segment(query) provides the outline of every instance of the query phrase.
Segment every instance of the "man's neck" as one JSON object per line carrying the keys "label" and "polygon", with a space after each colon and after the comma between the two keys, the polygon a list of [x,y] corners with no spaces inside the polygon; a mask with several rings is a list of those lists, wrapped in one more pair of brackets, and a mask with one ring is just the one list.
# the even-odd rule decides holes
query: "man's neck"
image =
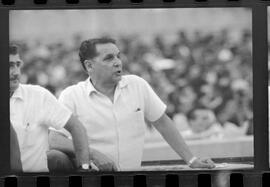
{"label": "man's neck", "polygon": [[19,86],[15,88],[9,90],[10,94],[10,99],[14,94],[17,89],[18,91]]}
{"label": "man's neck", "polygon": [[14,93],[14,91],[10,91],[10,99]]}
{"label": "man's neck", "polygon": [[117,85],[114,83],[102,83],[98,81],[96,81],[92,79],[90,79],[91,82],[95,89],[102,93],[103,94],[107,96],[112,100],[114,96],[115,89]]}

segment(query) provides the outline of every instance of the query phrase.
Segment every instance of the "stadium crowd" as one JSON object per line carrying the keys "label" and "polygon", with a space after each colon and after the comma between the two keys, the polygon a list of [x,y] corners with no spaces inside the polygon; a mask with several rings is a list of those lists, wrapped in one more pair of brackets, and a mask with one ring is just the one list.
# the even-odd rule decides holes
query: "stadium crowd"
{"label": "stadium crowd", "polygon": [[[167,105],[167,112],[170,117],[174,118],[180,114],[185,117],[189,118],[192,111],[197,108],[202,108],[210,111],[214,114],[215,122],[217,122],[222,126],[229,122],[237,127],[241,127],[245,124],[249,124],[246,134],[253,134],[252,125],[253,114],[252,101],[252,57],[251,30],[245,30],[241,31],[241,37],[234,41],[227,29],[221,31],[208,33],[194,32],[193,33],[181,31],[177,34],[177,39],[173,41],[169,41],[161,35],[157,35],[151,39],[151,42],[147,42],[138,36],[122,36],[116,38],[122,52],[122,59],[124,70],[126,74],[132,73],[140,76],[147,80],[161,98]],[[83,72],[78,56],[78,48],[82,39],[79,35],[75,35],[71,45],[59,42],[44,45],[38,42],[32,43],[21,41],[19,43],[22,48],[21,54],[25,63],[23,70],[22,82],[41,85],[45,87],[58,97],[59,93],[66,87],[76,83],[87,78],[87,74]],[[73,62],[78,60],[78,64]]]}

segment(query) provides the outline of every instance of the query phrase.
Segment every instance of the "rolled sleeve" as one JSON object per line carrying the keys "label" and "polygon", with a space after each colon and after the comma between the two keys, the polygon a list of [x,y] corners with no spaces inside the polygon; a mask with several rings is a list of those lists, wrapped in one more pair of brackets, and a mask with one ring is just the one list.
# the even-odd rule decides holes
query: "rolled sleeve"
{"label": "rolled sleeve", "polygon": [[44,123],[47,125],[56,129],[60,129],[63,128],[71,116],[72,114],[72,112],[66,107],[59,102],[57,100],[49,91],[45,90],[45,96],[43,105],[44,115],[43,113],[44,119]]}
{"label": "rolled sleeve", "polygon": [[145,117],[151,122],[153,122],[159,119],[165,112],[167,107],[159,97],[154,91],[148,83],[143,79],[142,78],[142,83],[143,87],[142,90],[144,94],[145,112]]}
{"label": "rolled sleeve", "polygon": [[73,100],[74,100],[73,97],[74,97],[71,93],[71,89],[67,89],[63,90],[59,96],[58,101],[66,107],[75,115],[76,115],[75,108]]}

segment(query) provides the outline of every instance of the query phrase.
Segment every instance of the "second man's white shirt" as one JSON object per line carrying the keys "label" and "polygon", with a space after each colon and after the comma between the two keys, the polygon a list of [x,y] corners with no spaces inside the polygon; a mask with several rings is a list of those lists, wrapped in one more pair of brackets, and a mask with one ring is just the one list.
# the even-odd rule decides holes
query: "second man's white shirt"
{"label": "second man's white shirt", "polygon": [[24,173],[25,172],[48,172],[46,150],[47,152],[49,147],[48,142],[48,128],[52,127],[56,129],[61,129],[66,123],[70,117],[71,113],[68,109],[58,102],[56,98],[47,90],[39,86],[31,85],[20,84],[18,88],[14,93],[10,99],[10,119],[13,126],[17,135],[21,154],[21,160]]}

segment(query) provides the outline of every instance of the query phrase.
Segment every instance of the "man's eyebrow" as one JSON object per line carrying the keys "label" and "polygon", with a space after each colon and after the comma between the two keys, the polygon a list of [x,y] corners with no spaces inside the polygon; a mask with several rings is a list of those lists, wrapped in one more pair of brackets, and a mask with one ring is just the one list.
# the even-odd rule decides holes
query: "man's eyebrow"
{"label": "man's eyebrow", "polygon": [[16,61],[14,61],[11,60],[8,62],[14,64],[18,62]]}
{"label": "man's eyebrow", "polygon": [[22,64],[23,62],[20,60],[14,61],[10,60],[9,63],[15,64],[16,63]]}

